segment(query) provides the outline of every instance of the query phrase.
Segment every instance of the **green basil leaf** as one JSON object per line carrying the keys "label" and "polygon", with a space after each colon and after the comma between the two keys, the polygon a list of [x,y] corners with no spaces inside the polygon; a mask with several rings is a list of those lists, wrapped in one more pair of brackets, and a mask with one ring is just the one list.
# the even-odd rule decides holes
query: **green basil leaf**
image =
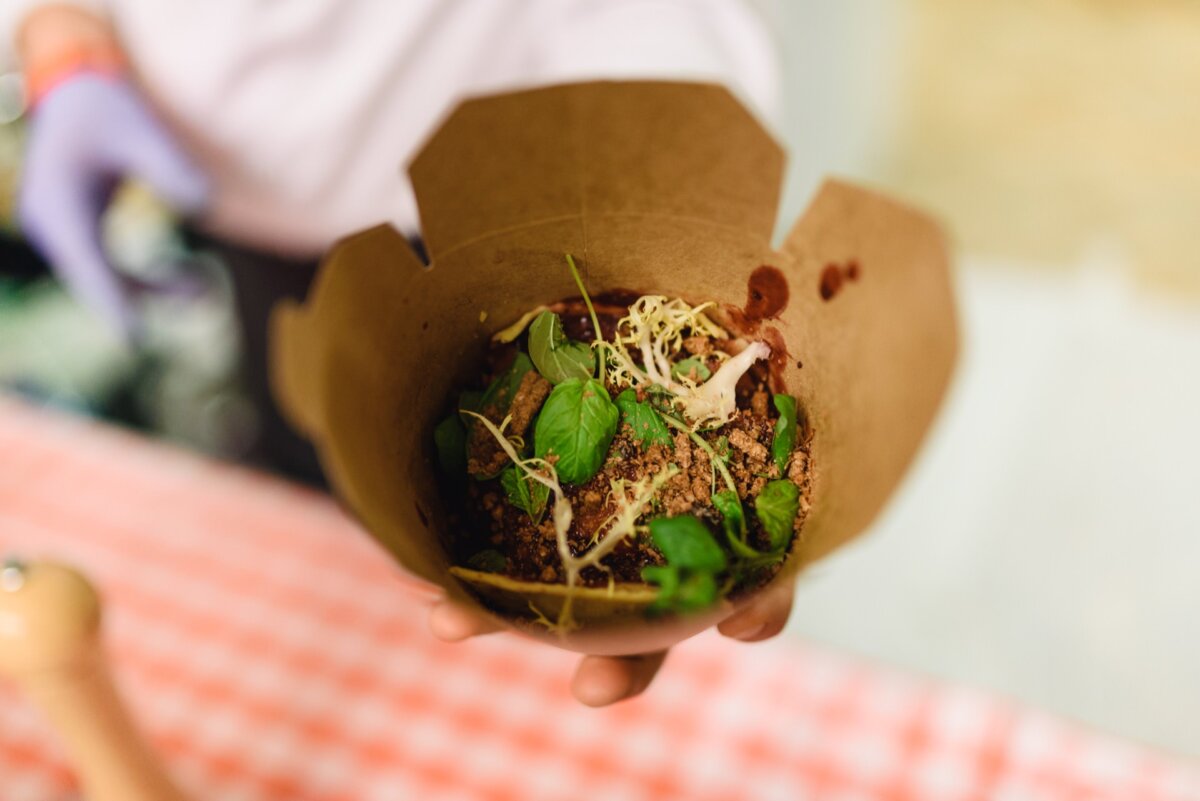
{"label": "green basil leaf", "polygon": [[621,413],[623,421],[629,424],[632,430],[634,440],[641,444],[643,450],[654,444],[661,444],[674,449],[674,441],[665,423],[660,415],[649,403],[638,402],[636,392],[627,388],[616,397],[616,404]]}
{"label": "green basil leaf", "polygon": [[726,556],[707,527],[698,518],[688,515],[653,519],[649,524],[653,543],[665,557],[670,565],[684,570],[718,572],[724,569],[727,563]]}
{"label": "green basil leaf", "polygon": [[659,586],[659,592],[649,611],[653,613],[671,612],[684,613],[702,610],[712,605],[718,598],[718,587],[714,573],[708,572],[682,571],[672,565],[666,566],[648,566],[642,569],[642,580]]}
{"label": "green basil leaf", "polygon": [[596,365],[595,355],[590,346],[584,343],[572,341],[565,336],[559,315],[545,310],[530,324],[528,344],[530,356],[538,371],[552,383],[557,384],[571,378],[587,379],[595,375]]}
{"label": "green basil leaf", "polygon": [[746,543],[746,527],[744,511],[739,498],[734,491],[728,489],[714,494],[711,499],[714,506],[722,515],[722,525],[731,548],[736,556],[745,559],[757,559],[763,557],[761,553]]}
{"label": "green basil leaf", "polygon": [[478,408],[473,410],[492,418],[491,411],[496,415],[493,422],[499,423],[507,413],[525,374],[535,367],[525,352],[518,352],[512,364],[491,383],[480,399]]}
{"label": "green basil leaf", "polygon": [[493,573],[501,573],[507,568],[507,561],[504,555],[495,549],[486,549],[471,556],[467,561],[467,566],[478,571]]}
{"label": "green basil leaf", "polygon": [[786,547],[792,537],[794,522],[799,509],[799,491],[793,483],[787,480],[774,480],[766,484],[754,502],[756,514],[768,536],[773,550],[781,550]]}
{"label": "green basil leaf", "polygon": [[672,602],[680,583],[680,573],[678,568],[669,565],[663,566],[650,565],[643,568],[641,574],[643,581],[659,586],[659,592],[655,600],[653,608],[657,611],[665,611],[671,608]]}
{"label": "green basil leaf", "polygon": [[535,525],[539,523],[546,509],[550,490],[543,484],[531,479],[515,465],[510,465],[501,473],[500,480],[509,502],[514,506],[526,512]]}
{"label": "green basil leaf", "polygon": [[[478,407],[472,411],[485,416],[494,423],[498,425],[508,413],[525,375],[534,369],[529,357],[522,352],[518,352],[512,363],[504,372],[497,376],[478,400]],[[487,448],[491,448],[492,436],[476,419],[468,417],[467,430],[468,466],[471,461],[471,449],[484,448],[484,443],[488,443]],[[477,473],[471,476],[477,480],[488,480],[496,477],[508,459],[505,459],[496,470]],[[465,408],[461,404],[467,393],[460,397],[460,414]],[[470,401],[474,397],[466,397]]]}
{"label": "green basil leaf", "polygon": [[619,412],[610,399],[606,388],[597,380],[572,378],[559,383],[551,392],[537,418],[534,435],[535,455],[541,459],[553,455],[558,457],[554,464],[559,479],[568,484],[582,484],[599,472],[617,429]]}
{"label": "green basil leaf", "polygon": [[745,520],[743,510],[739,498],[735,492],[727,489],[713,494],[711,498],[712,505],[723,515],[722,525],[728,537],[743,540],[745,533]]}
{"label": "green basil leaf", "polygon": [[647,403],[661,414],[677,414],[675,407],[675,395],[665,388],[655,384],[651,384],[645,387],[644,393]]}
{"label": "green basil leaf", "polygon": [[693,356],[682,360],[671,367],[671,376],[677,379],[686,377],[698,383],[708,380],[712,375],[702,358]]}
{"label": "green basil leaf", "polygon": [[717,582],[714,574],[706,572],[700,572],[691,574],[682,580],[674,595],[673,607],[680,612],[688,612],[699,611],[709,607],[716,601],[718,594]]}
{"label": "green basil leaf", "polygon": [[779,470],[780,476],[784,475],[789,460],[796,443],[797,427],[797,407],[795,398],[791,396],[782,394],[774,394],[773,403],[779,414],[776,424],[771,449],[773,459]]}
{"label": "green basil leaf", "polygon": [[457,414],[451,414],[440,422],[435,428],[434,435],[440,469],[447,475],[456,477],[465,475],[467,468],[467,459],[466,452],[467,430]]}
{"label": "green basil leaf", "polygon": [[460,394],[457,407],[460,418],[465,426],[470,426],[474,420],[468,415],[463,413],[469,411],[479,413],[484,395],[484,392],[479,390],[465,390]]}

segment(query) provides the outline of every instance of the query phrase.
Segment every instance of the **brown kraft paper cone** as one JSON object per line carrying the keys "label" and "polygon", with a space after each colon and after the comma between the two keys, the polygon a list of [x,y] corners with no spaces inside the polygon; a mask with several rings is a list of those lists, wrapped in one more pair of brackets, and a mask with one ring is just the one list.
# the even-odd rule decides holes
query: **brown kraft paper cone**
{"label": "brown kraft paper cone", "polygon": [[[383,225],[348,237],[330,251],[305,304],[281,303],[272,317],[272,382],[287,416],[316,445],[334,490],[367,529],[404,567],[467,604],[481,604],[453,575],[438,533],[446,518],[438,490],[432,431],[455,390],[476,376],[489,337],[531,309],[578,293],[563,256],[573,254],[591,294],[618,288],[720,304],[773,346],[774,374],[797,400],[811,436],[812,479],[809,516],[775,582],[794,580],[798,571],[856,536],[874,519],[915,454],[948,385],[958,345],[944,235],[928,217],[881,195],[837,180],[827,180],[777,252],[771,245],[784,161],[782,149],[725,89],[708,84],[593,81],[470,100],[458,106],[409,167],[432,264],[427,269],[398,232]],[[589,591],[574,601],[579,628],[563,637],[509,615],[487,611],[528,634],[569,649],[605,655],[655,651],[713,625],[735,609],[728,601],[693,615],[649,619],[643,614],[655,591],[641,584]],[[561,604],[561,587],[536,586],[523,593],[486,590],[490,607],[520,614],[532,600],[549,615]],[[786,305],[757,322],[762,303],[749,288],[751,274],[765,264],[779,269],[786,281]]]}

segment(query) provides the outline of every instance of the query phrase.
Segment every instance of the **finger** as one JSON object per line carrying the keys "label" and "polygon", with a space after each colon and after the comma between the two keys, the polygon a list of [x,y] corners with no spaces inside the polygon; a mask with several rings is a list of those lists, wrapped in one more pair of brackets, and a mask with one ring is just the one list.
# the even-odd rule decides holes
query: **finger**
{"label": "finger", "polygon": [[120,147],[119,157],[127,173],[145,182],[159,198],[181,213],[191,215],[201,213],[209,203],[211,188],[208,178],[156,120],[144,114],[145,120],[141,135],[125,140]]}
{"label": "finger", "polygon": [[584,656],[577,670],[572,683],[572,691],[577,700],[590,707],[602,707],[638,695],[648,687],[664,662],[667,651],[650,654],[618,657]]}
{"label": "finger", "polygon": [[99,232],[99,210],[78,181],[73,181],[54,165],[46,165],[39,159],[31,159],[23,184],[20,210],[21,224],[31,242],[47,261],[73,297],[99,315],[126,338],[130,337],[136,327],[136,314],[120,280],[110,267],[103,252]]}
{"label": "finger", "polygon": [[794,584],[789,581],[764,593],[750,602],[743,608],[718,625],[718,630],[722,635],[745,642],[756,642],[773,637],[780,633],[786,624],[792,608],[794,592]]}
{"label": "finger", "polygon": [[448,642],[458,642],[476,636],[495,632],[502,628],[481,613],[449,600],[441,600],[432,607],[429,617],[429,628],[435,637]]}

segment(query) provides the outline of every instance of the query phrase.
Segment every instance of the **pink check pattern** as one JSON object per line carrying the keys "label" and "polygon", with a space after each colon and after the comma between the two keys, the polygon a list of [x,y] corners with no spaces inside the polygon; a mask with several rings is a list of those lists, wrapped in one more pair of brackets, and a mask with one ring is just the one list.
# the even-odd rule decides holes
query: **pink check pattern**
{"label": "pink check pattern", "polygon": [[[605,710],[583,709],[567,693],[575,657],[505,634],[453,646],[437,643],[424,630],[430,592],[403,573],[327,498],[250,471],[222,465],[116,429],[0,399],[0,551],[72,562],[88,573],[106,598],[106,636],[118,680],[137,717],[171,771],[194,798],[227,801],[314,801],[614,799],[733,799],[918,801],[1091,799],[1200,800],[1200,769],[964,688],[932,683],[792,641],[745,647],[707,633],[678,647],[646,696]],[[51,730],[12,688],[0,683],[0,801],[53,801],[74,796],[73,774]]]}

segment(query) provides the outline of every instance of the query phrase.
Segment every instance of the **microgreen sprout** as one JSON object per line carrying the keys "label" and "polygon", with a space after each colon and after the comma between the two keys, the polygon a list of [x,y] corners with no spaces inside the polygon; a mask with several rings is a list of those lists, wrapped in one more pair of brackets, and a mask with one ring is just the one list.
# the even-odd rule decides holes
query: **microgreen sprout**
{"label": "microgreen sprout", "polygon": [[[751,342],[740,354],[726,359],[709,379],[698,382],[687,375],[680,374],[671,360],[682,346],[685,332],[726,339],[728,334],[703,313],[714,304],[708,303],[693,307],[681,299],[669,300],[662,296],[647,295],[640,298],[629,308],[629,314],[618,322],[616,335],[610,349],[616,382],[636,387],[654,385],[661,387],[674,396],[673,403],[689,421],[693,430],[724,425],[736,414],[736,383],[753,363],[770,355],[770,349],[764,342]],[[638,352],[641,358],[640,367],[630,354],[629,347]]]}
{"label": "microgreen sprout", "polygon": [[606,342],[595,310],[579,271],[571,254],[567,253],[565,257],[574,280],[581,293],[589,313],[595,333],[594,346],[600,350],[599,367],[599,379],[601,384],[606,384]]}

